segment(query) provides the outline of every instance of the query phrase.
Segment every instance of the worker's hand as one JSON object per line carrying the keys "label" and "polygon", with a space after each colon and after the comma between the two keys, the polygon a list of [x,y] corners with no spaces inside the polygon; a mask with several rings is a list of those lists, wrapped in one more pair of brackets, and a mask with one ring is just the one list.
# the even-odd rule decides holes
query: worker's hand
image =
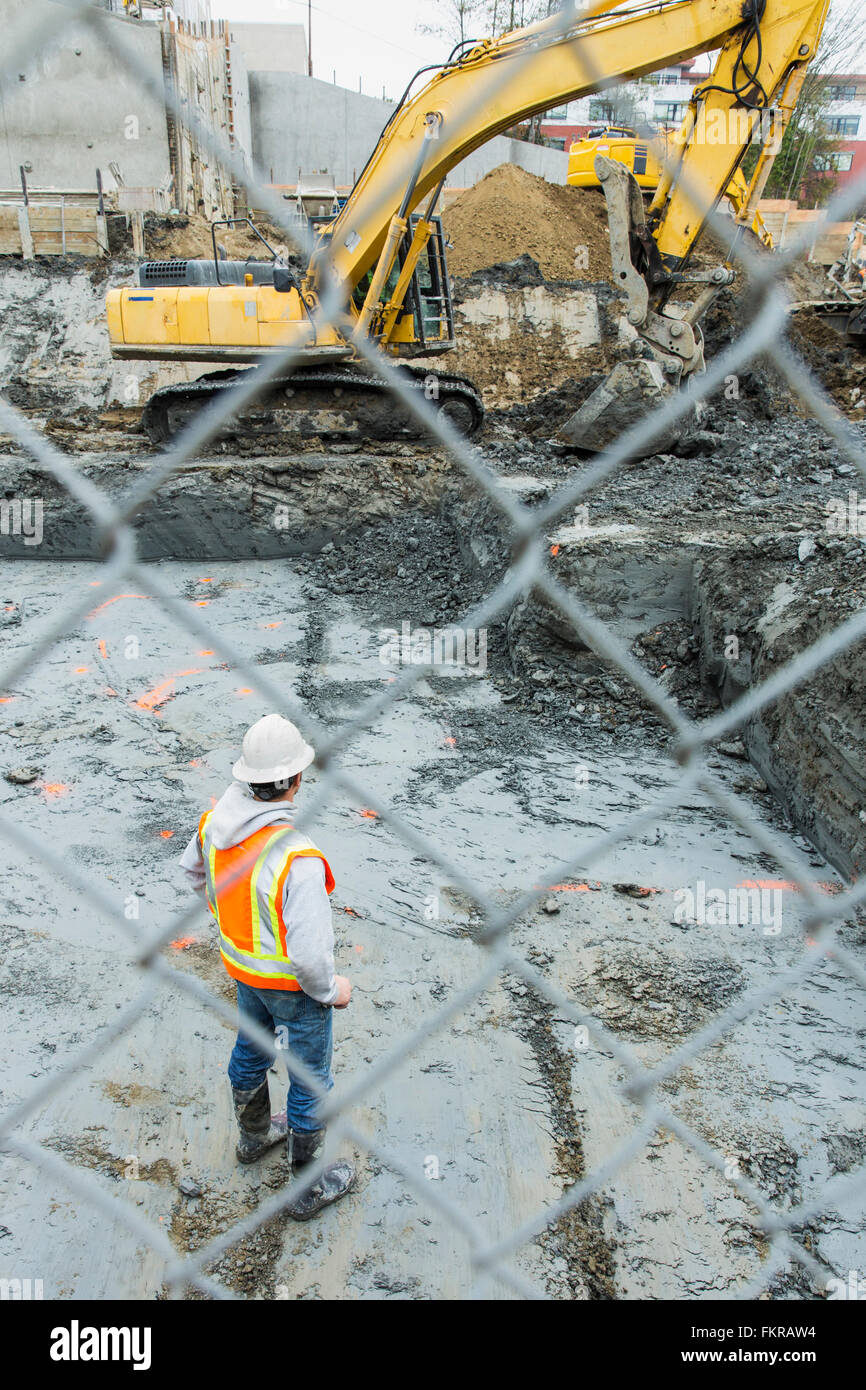
{"label": "worker's hand", "polygon": [[333,1005],[334,1008],[345,1008],[350,1001],[352,990],[351,982],[347,978],[340,975],[336,975],[337,995]]}

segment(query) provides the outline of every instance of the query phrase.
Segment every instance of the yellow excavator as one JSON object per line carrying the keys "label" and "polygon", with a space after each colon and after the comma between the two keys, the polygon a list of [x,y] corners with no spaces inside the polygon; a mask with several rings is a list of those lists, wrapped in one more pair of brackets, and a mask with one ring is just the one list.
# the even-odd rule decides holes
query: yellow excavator
{"label": "yellow excavator", "polygon": [[[642,138],[637,131],[627,126],[602,126],[588,131],[586,135],[570,146],[567,180],[569,186],[584,188],[598,188],[602,186],[595,170],[595,159],[601,154],[622,164],[631,172],[642,191],[654,193],[661,181],[666,159],[675,157],[672,141],[679,132],[661,126],[650,138]],[[737,167],[724,193],[736,217],[750,200],[749,185],[741,169]],[[774,249],[773,239],[760,213],[756,208],[751,229],[767,251]]]}
{"label": "yellow excavator", "polygon": [[[664,0],[620,8],[620,0],[591,0],[499,38],[459,47],[415,96],[409,84],[339,215],[322,228],[306,269],[298,275],[274,254],[270,262],[223,260],[214,235],[213,260],[145,262],[137,286],[110,291],[106,307],[112,352],[116,357],[249,364],[293,346],[300,356],[290,374],[264,382],[256,406],[232,426],[248,436],[256,431],[389,436],[418,431],[358,352],[369,345],[393,357],[428,357],[456,346],[444,242],[435,210],[446,175],[468,154],[521,120],[619,81],[628,81],[699,54],[719,50],[713,73],[695,91],[648,210],[632,173],[622,164],[598,155],[594,165],[606,193],[614,282],[624,295],[626,316],[643,347],[634,360],[620,363],[560,431],[562,441],[586,449],[602,448],[644,410],[704,365],[699,318],[733,274],[728,264],[705,270],[689,266],[690,253],[759,129],[765,138],[737,221],[748,226],[822,31],[830,0]],[[142,421],[153,441],[167,441],[244,369],[238,367],[160,389],[147,404]],[[470,434],[482,422],[481,400],[468,380],[439,373],[432,391],[429,370],[399,365],[410,384]],[[674,298],[683,286],[696,286],[697,299],[686,307]]]}

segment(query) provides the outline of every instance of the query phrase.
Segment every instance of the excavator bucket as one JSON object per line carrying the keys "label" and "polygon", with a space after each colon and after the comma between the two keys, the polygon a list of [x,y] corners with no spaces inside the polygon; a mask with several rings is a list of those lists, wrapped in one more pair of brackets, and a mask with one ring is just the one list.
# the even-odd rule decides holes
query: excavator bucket
{"label": "excavator bucket", "polygon": [[[671,394],[672,388],[657,362],[641,359],[617,364],[604,382],[599,385],[579,408],[558,430],[555,439],[580,451],[601,452],[658,407]],[[681,427],[668,429],[652,438],[648,452],[669,451],[682,435]]]}
{"label": "excavator bucket", "polygon": [[[659,283],[668,278],[647,225],[641,190],[633,175],[622,163],[600,155],[595,160],[595,173],[605,192],[608,214],[613,281],[626,295],[627,332],[633,334],[632,357],[620,361],[606,378],[559,429],[554,441],[580,451],[601,452],[658,407],[678,389],[684,376],[704,368],[703,339],[696,321],[717,288],[731,282],[731,272],[726,268],[692,273],[688,278],[712,282],[693,306],[671,306],[660,312],[651,307],[649,282]],[[696,424],[696,415],[693,410],[682,420],[649,438],[643,453],[669,449]]]}

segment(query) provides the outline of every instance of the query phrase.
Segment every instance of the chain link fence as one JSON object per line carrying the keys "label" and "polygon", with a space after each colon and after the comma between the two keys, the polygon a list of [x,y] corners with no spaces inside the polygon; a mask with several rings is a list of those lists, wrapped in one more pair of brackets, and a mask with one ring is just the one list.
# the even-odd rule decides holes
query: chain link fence
{"label": "chain link fence", "polygon": [[[804,248],[802,242],[775,256],[757,255],[741,242],[734,252],[753,289],[756,307],[751,323],[701,376],[628,432],[539,507],[526,507],[500,485],[482,455],[404,381],[372,344],[359,344],[359,352],[430,439],[441,445],[499,513],[513,545],[514,561],[502,580],[463,620],[475,630],[508,613],[515,601],[533,589],[569,620],[582,640],[636,688],[671,731],[671,752],[681,770],[674,786],[610,832],[578,845],[567,863],[502,908],[441,849],[341,766],[340,756],[360,733],[398,701],[430,669],[414,663],[335,731],[319,726],[302,706],[198,613],[189,610],[153,568],[143,569],[136,554],[135,519],[144,503],[216,437],[224,423],[258,398],[270,379],[291,370],[299,355],[289,350],[274,356],[207,408],[116,503],[95,486],[9,403],[0,400],[1,426],[88,512],[104,544],[103,585],[127,580],[143,585],[180,627],[204,642],[243,675],[262,699],[297,722],[316,749],[320,781],[296,822],[300,830],[310,827],[338,790],[360,798],[417,854],[442,869],[482,913],[486,964],[477,978],[423,1018],[413,1033],[371,1064],[337,1095],[327,1096],[300,1062],[244,1020],[244,1029],[270,1056],[286,1061],[322,1099],[321,1116],[343,1138],[398,1174],[437,1221],[450,1224],[466,1243],[479,1294],[498,1280],[517,1296],[544,1296],[510,1261],[520,1248],[611,1181],[663,1125],[710,1168],[727,1177],[754,1211],[754,1227],[767,1241],[760,1273],[737,1294],[752,1298],[792,1261],[818,1282],[826,1273],[797,1235],[803,1223],[855,1195],[866,1185],[866,1168],[836,1177],[816,1199],[782,1211],[747,1177],[726,1171],[727,1159],[664,1102],[664,1082],[756,1012],[807,980],[832,947],[833,963],[866,988],[866,970],[839,938],[836,930],[866,898],[866,883],[859,879],[831,898],[814,885],[805,860],[756,820],[743,799],[727,792],[711,773],[704,756],[712,744],[806,681],[866,635],[864,607],[715,717],[698,724],[679,707],[608,626],[560,584],[550,568],[544,538],[548,528],[604,483],[610,486],[626,463],[761,354],[769,358],[808,412],[817,418],[866,482],[866,451],[856,430],[844,420],[782,336],[787,310],[781,278]],[[697,790],[776,861],[808,905],[799,960],[736,999],[650,1069],[597,1017],[565,995],[510,944],[510,928],[558,882],[660,821]],[[354,1121],[351,1112],[430,1037],[441,1030],[506,971],[518,977],[611,1054],[628,1076],[622,1092],[642,1113],[631,1135],[595,1169],[510,1233],[494,1241],[478,1222]],[[206,1272],[223,1253],[277,1215],[319,1176],[324,1160],[192,1253],[179,1255],[168,1236],[122,1199],[112,1200],[96,1180],[26,1136],[26,1122],[130,1030],[150,1007],[161,985],[185,994],[235,1028],[240,1016],[196,978],[174,968],[162,949],[191,928],[202,910],[197,900],[144,941],[104,889],[22,825],[4,814],[0,830],[12,849],[34,857],[124,937],[141,972],[141,991],[94,1040],[63,1063],[0,1118],[0,1147],[36,1166],[50,1183],[70,1190],[108,1219],[118,1222],[165,1263],[165,1284],[176,1298],[193,1288],[221,1300],[235,1295]],[[9,689],[86,616],[93,598],[84,590],[43,627],[22,656],[4,663],[0,688]],[[68,18],[85,22],[142,86],[172,104],[124,40],[123,27],[86,3],[67,3]],[[587,68],[579,26],[590,25],[595,7],[566,5],[557,21],[562,36],[569,34],[577,87],[598,86],[606,76]],[[257,170],[256,202],[307,256],[313,248]],[[25,16],[10,37],[1,71],[6,78],[39,48],[38,22]],[[836,196],[824,213],[828,222],[852,213],[866,196],[866,177]],[[248,177],[233,151],[203,127],[196,135],[241,184]],[[341,318],[340,286],[326,285],[313,317],[324,325]],[[715,229],[730,240],[730,222],[713,215]],[[536,57],[530,45],[518,60],[528,66]],[[503,64],[503,85],[515,71]],[[176,120],[189,119],[177,104]]]}

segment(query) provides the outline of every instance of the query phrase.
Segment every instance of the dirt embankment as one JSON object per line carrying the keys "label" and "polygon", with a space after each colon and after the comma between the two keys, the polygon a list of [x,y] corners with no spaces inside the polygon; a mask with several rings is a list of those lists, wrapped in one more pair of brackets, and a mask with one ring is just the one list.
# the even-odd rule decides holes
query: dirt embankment
{"label": "dirt embankment", "polygon": [[[211,221],[201,216],[147,214],[145,218],[145,249],[148,256],[154,259],[179,258],[200,259],[213,257]],[[219,226],[216,230],[216,242],[224,247],[230,259],[270,259],[268,251],[260,238],[247,226],[231,227]],[[285,255],[291,249],[285,231],[264,218],[257,218],[255,225],[272,248]],[[131,240],[127,249],[131,249]]]}

